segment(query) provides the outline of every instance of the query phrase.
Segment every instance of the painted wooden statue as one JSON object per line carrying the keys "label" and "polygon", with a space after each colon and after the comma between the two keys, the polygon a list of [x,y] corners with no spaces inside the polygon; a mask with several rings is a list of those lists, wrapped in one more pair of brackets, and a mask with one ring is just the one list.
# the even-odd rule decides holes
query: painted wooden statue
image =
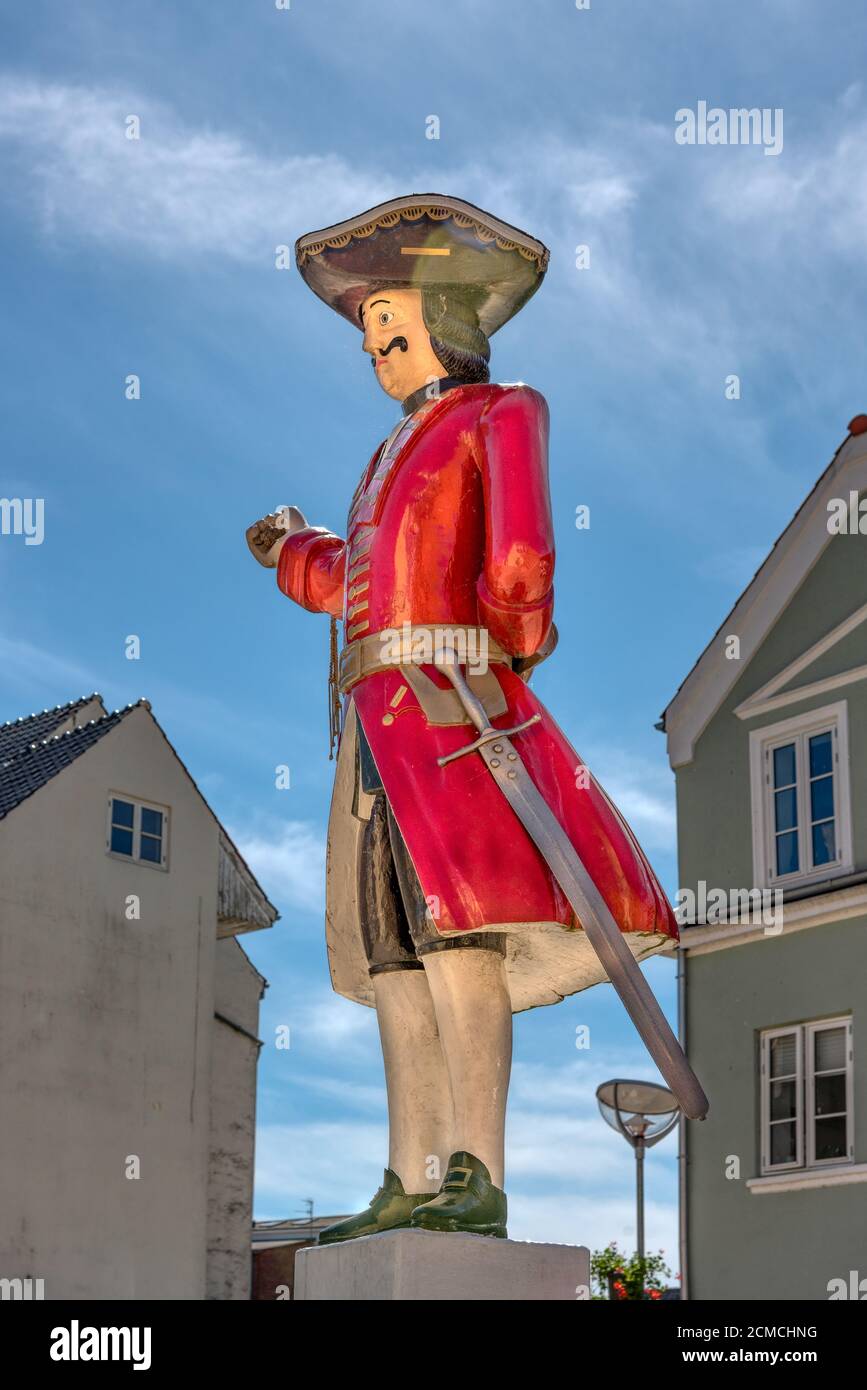
{"label": "painted wooden statue", "polygon": [[539,241],[468,203],[439,195],[411,195],[299,239],[295,258],[307,285],[360,332],[380,388],[402,405],[401,419],[364,468],[350,505],[345,539],[308,523],[297,508],[286,507],[248,528],[247,540],[257,560],[276,569],[279,589],[304,608],[341,619],[345,638],[336,667],[340,740],[328,836],[326,932],[332,984],[338,993],[377,1010],[387,1081],[390,1155],[382,1186],[364,1212],[321,1233],[321,1244],[400,1227],[505,1236],[504,1127],[510,1069],[512,1012],[550,1004],[605,979],[612,981],[686,1114],[700,1117],[707,1104],[636,963],[678,936],[674,916],[635,837],[528,684],[533,667],[553,650],[554,543],[547,473],[548,408],[531,386],[489,382],[489,340],[530,298],[544,277],[549,253]]}

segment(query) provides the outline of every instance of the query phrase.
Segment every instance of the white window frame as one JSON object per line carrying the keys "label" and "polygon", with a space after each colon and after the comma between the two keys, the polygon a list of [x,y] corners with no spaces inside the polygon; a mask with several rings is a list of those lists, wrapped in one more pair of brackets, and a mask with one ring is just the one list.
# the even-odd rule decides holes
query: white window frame
{"label": "white window frame", "polygon": [[[804,1132],[803,1031],[801,1025],[790,1025],[764,1030],[761,1035],[760,1079],[761,1095],[761,1137],[760,1154],[762,1174],[784,1172],[804,1167]],[[783,1164],[771,1164],[770,1125],[770,1088],[772,1079],[770,1073],[770,1043],[774,1038],[793,1034],[796,1039],[796,1062],[795,1083],[796,1105],[796,1156],[794,1161]]]}
{"label": "white window frame", "polygon": [[[106,824],[106,851],[109,857],[127,864],[134,864],[158,870],[167,871],[169,867],[169,846],[170,810],[167,806],[121,791],[109,791],[107,803]],[[111,849],[114,799],[133,805],[133,852],[131,856]],[[158,862],[140,857],[141,839],[141,813],[143,809],[159,812],[163,816],[161,843],[161,860]]]}
{"label": "white window frame", "polygon": [[[797,887],[841,876],[853,872],[848,732],[848,706],[844,700],[750,732],[750,759],[754,886],[762,888],[779,887]],[[776,745],[807,740],[806,736],[825,730],[833,731],[834,761],[835,824],[838,854],[835,862],[805,869],[805,848],[811,854],[808,796],[809,780],[799,756],[798,807],[799,860],[801,866],[796,873],[781,875],[776,874],[774,804],[770,753]]]}
{"label": "white window frame", "polygon": [[[819,1168],[839,1165],[846,1162],[854,1162],[854,1128],[853,1124],[854,1070],[853,1022],[850,1016],[834,1019],[817,1021],[804,1025],[805,1047],[806,1128],[807,1132],[806,1167]],[[822,1030],[845,1027],[846,1125],[846,1156],[842,1159],[838,1157],[817,1159],[815,1155],[815,1100],[814,1035]]]}
{"label": "white window frame", "polygon": [[[820,1171],[827,1168],[837,1170],[854,1163],[854,1060],[853,1021],[850,1015],[776,1027],[763,1030],[760,1036],[760,1170],[762,1177],[786,1173]],[[842,1027],[846,1030],[846,1156],[818,1160],[815,1155],[815,1106],[814,1037],[817,1032]],[[794,1034],[796,1038],[796,1157],[794,1161],[781,1164],[771,1164],[770,1123],[770,1043],[772,1039]]]}

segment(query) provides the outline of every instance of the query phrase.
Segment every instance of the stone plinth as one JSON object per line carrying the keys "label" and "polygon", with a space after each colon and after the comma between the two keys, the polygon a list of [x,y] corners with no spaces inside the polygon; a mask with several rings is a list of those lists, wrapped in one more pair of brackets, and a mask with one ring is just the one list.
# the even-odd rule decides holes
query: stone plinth
{"label": "stone plinth", "polygon": [[590,1254],[587,1247],[523,1242],[457,1233],[436,1233],[405,1229],[356,1239],[331,1246],[311,1247],[297,1252],[294,1296],[296,1300],[363,1301],[468,1301],[586,1300],[589,1296]]}

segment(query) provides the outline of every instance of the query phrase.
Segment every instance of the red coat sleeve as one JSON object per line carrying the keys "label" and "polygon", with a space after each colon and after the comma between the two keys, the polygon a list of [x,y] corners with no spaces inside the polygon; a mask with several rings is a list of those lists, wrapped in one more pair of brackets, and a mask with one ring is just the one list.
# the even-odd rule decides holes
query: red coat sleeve
{"label": "red coat sleeve", "polygon": [[545,398],[524,384],[510,386],[495,394],[481,415],[479,425],[479,464],[483,483],[485,518],[485,558],[477,589],[480,625],[511,655],[528,656],[538,650],[548,634],[553,617],[553,578],[555,553],[548,481],[547,457],[549,414]]}
{"label": "red coat sleeve", "polygon": [[281,547],[277,568],[277,583],[282,592],[309,611],[326,612],[337,617],[342,616],[346,557],[346,542],[324,528],[309,526],[289,536]]}

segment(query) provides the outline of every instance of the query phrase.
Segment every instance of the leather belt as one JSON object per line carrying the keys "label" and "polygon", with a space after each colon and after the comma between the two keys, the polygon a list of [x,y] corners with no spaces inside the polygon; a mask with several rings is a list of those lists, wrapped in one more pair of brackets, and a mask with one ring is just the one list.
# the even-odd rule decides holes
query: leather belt
{"label": "leather belt", "polygon": [[339,655],[338,684],[340,692],[344,693],[368,675],[378,670],[406,665],[436,664],[449,650],[456,650],[462,663],[468,664],[470,669],[485,669],[485,664],[511,664],[512,659],[488,633],[486,629],[456,624],[443,624],[404,624],[400,629],[389,629],[368,635],[344,646]]}

